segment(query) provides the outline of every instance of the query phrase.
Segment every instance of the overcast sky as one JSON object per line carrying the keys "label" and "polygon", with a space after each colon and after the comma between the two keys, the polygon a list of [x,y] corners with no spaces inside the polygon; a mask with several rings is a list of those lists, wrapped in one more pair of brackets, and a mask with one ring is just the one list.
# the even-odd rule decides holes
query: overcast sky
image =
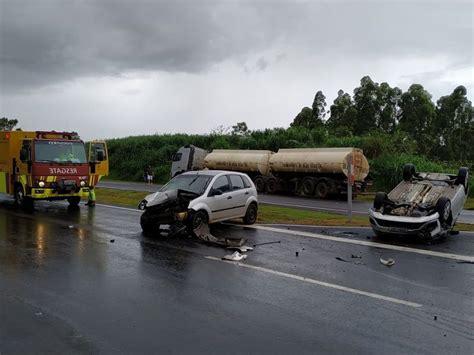
{"label": "overcast sky", "polygon": [[76,130],[84,139],[121,137],[132,135],[162,133],[208,133],[220,125],[229,126],[241,121],[247,122],[249,128],[287,127],[302,107],[311,105],[316,91],[322,90],[330,106],[340,88],[351,93],[365,74],[380,83],[384,81],[405,91],[412,83],[421,83],[437,99],[452,92],[457,85],[465,85],[472,101],[474,87],[473,1],[326,1],[164,1],[136,0],[132,1],[0,0],[0,115],[18,119],[23,130]]}

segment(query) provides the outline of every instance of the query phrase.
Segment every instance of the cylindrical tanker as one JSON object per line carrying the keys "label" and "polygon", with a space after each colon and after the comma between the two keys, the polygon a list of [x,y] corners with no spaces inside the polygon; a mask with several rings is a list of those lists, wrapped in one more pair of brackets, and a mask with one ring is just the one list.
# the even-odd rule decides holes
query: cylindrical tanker
{"label": "cylindrical tanker", "polygon": [[251,176],[260,175],[266,176],[269,175],[269,163],[270,157],[275,153],[265,150],[214,150],[206,156],[204,160],[204,167],[215,170],[226,170],[244,172]]}
{"label": "cylindrical tanker", "polygon": [[342,174],[347,177],[348,175],[348,169],[351,159],[353,160],[353,175],[355,181],[363,181],[368,174],[369,170],[369,165],[367,160],[362,151],[362,150],[354,148],[308,148],[306,149],[281,149],[270,157],[269,163],[271,172],[275,175],[283,173],[286,175],[291,174],[306,175],[329,174]]}

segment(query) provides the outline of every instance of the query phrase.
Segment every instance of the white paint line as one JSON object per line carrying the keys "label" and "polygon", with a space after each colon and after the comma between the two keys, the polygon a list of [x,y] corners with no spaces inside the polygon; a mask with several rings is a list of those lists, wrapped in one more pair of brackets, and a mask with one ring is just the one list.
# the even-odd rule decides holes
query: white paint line
{"label": "white paint line", "polygon": [[371,230],[371,227],[351,226],[342,226],[332,225],[328,226],[322,225],[317,225],[299,224],[295,224],[273,223],[262,223],[258,225],[273,227],[273,226],[278,227],[301,227],[308,228],[329,229],[358,229]]}
{"label": "white paint line", "polygon": [[333,241],[379,248],[414,253],[424,255],[432,256],[460,261],[474,262],[474,256],[470,256],[446,253],[400,246],[352,239],[330,236],[309,232],[275,228],[258,225],[258,226],[247,225],[245,228],[252,228],[272,232],[292,235]]}
{"label": "white paint line", "polygon": [[251,269],[284,277],[296,280],[330,288],[342,291],[364,296],[385,301],[404,305],[417,308],[421,307],[424,305],[416,303],[398,299],[377,294],[347,287],[320,281],[313,279],[285,273],[257,266],[247,264],[230,262],[222,260],[218,258],[210,256],[206,256],[205,258],[210,260],[219,261],[225,263],[233,263],[234,265]]}
{"label": "white paint line", "polygon": [[[283,203],[279,203],[265,202],[261,201],[258,203],[262,204],[278,206],[283,207],[291,207],[321,211],[330,211],[335,212],[346,213],[349,211],[346,209],[327,208],[323,207],[314,207],[310,206],[293,204]],[[368,215],[368,212],[364,211],[355,211],[353,210],[352,212],[357,214]]]}

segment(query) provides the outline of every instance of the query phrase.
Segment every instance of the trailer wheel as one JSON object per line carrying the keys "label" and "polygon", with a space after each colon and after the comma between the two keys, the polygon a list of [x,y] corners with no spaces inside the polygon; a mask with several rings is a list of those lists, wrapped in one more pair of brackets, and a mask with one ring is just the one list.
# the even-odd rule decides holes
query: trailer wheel
{"label": "trailer wheel", "polygon": [[443,224],[448,223],[451,216],[451,203],[449,199],[449,198],[443,196],[438,199],[438,200],[436,204],[436,211],[438,212],[440,221]]}
{"label": "trailer wheel", "polygon": [[403,168],[403,180],[408,181],[410,181],[416,174],[416,170],[414,165],[412,164],[405,164]]}
{"label": "trailer wheel", "polygon": [[67,200],[69,204],[69,205],[74,206],[80,205],[79,204],[81,200],[81,198],[77,196],[72,196],[74,197],[68,197]]}
{"label": "trailer wheel", "polygon": [[277,182],[275,178],[269,178],[266,184],[266,192],[270,194],[274,194],[277,190]]}
{"label": "trailer wheel", "polygon": [[311,196],[314,194],[315,188],[315,184],[313,178],[309,177],[307,177],[302,180],[302,188],[303,194],[307,196]]}
{"label": "trailer wheel", "polygon": [[329,193],[329,189],[328,184],[324,181],[320,181],[316,186],[315,193],[316,197],[320,199],[325,199],[328,197]]}
{"label": "trailer wheel", "polygon": [[249,225],[253,224],[256,222],[257,218],[258,207],[256,203],[251,203],[247,209],[245,216],[244,215],[243,220],[244,224]]}
{"label": "trailer wheel", "polygon": [[463,185],[465,189],[465,190],[467,194],[468,188],[469,176],[469,172],[468,168],[464,167],[461,167],[458,172],[458,175],[455,182],[456,185]]}
{"label": "trailer wheel", "polygon": [[254,182],[257,192],[264,192],[265,190],[265,181],[263,177],[261,176],[259,176],[254,179]]}

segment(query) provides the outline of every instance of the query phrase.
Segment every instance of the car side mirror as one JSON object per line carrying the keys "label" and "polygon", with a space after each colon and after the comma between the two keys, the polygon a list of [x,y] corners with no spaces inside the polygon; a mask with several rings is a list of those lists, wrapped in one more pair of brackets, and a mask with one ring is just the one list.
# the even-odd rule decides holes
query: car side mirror
{"label": "car side mirror", "polygon": [[210,195],[211,197],[213,196],[222,195],[222,191],[218,189],[213,189],[210,191]]}

